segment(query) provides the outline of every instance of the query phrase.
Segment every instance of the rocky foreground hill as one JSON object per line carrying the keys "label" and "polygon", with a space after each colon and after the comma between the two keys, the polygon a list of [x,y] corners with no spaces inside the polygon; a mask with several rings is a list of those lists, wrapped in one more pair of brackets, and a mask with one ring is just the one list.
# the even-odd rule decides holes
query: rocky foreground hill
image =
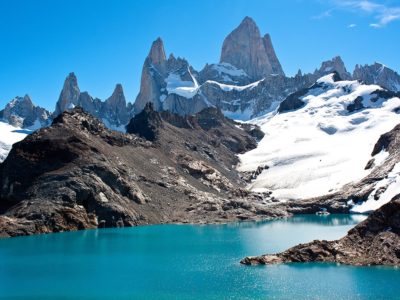
{"label": "rocky foreground hill", "polygon": [[245,183],[234,168],[238,161],[236,154],[256,147],[256,139],[262,135],[255,126],[241,125],[225,118],[219,110],[210,108],[192,117],[183,117],[166,112],[159,114],[149,103],[142,112],[134,117],[127,127],[128,134],[108,130],[100,121],[78,107],[55,118],[51,126],[39,130],[14,145],[8,157],[0,166],[0,236],[12,236],[103,227],[118,227],[145,224],[180,222],[204,223],[286,216],[286,211],[268,209],[269,195],[251,193],[245,189]]}

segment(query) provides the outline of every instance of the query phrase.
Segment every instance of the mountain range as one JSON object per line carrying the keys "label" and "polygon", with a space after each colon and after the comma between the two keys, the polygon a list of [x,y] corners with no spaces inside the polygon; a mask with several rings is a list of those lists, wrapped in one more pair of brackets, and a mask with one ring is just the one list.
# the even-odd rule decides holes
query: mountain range
{"label": "mountain range", "polygon": [[301,70],[293,77],[286,77],[274,48],[271,37],[268,33],[262,36],[256,23],[250,17],[245,17],[238,27],[229,34],[223,42],[219,63],[208,64],[200,71],[195,70],[186,59],[171,54],[167,57],[162,39],[158,38],[152,45],[143,65],[139,94],[133,104],[126,101],[122,85],[117,84],[111,96],[104,101],[93,97],[87,92],[81,92],[75,74],[71,72],[66,78],[58,100],[52,113],[34,105],[28,95],[12,99],[0,113],[0,119],[14,126],[26,129],[49,125],[50,121],[64,111],[79,106],[104,122],[108,128],[123,131],[132,116],[140,112],[148,102],[152,102],[156,111],[168,110],[181,115],[194,114],[207,107],[219,107],[227,117],[243,120],[248,120],[274,110],[288,95],[312,84],[321,77],[336,71],[343,80],[358,80],[366,84],[376,84],[395,92],[400,91],[400,74],[378,62],[371,65],[357,65],[352,74],[348,72],[343,61],[339,56],[324,62],[312,73],[302,74]]}
{"label": "mountain range", "polygon": [[[218,223],[235,220],[255,220],[318,212],[322,209],[335,213],[369,213],[395,200],[400,191],[400,156],[398,150],[400,115],[400,75],[382,64],[357,65],[351,74],[339,56],[324,62],[312,73],[303,74],[300,70],[294,77],[285,76],[269,34],[262,35],[254,21],[247,16],[224,40],[219,63],[208,64],[200,71],[195,70],[186,59],[166,54],[161,38],[155,39],[143,64],[140,91],[133,104],[126,101],[122,85],[117,83],[111,96],[103,101],[80,90],[76,74],[70,73],[66,78],[53,113],[34,105],[28,95],[11,100],[0,114],[0,236],[12,236],[103,227],[117,227],[161,223]],[[265,263],[268,255],[247,262]],[[278,261],[293,261],[282,254]]]}

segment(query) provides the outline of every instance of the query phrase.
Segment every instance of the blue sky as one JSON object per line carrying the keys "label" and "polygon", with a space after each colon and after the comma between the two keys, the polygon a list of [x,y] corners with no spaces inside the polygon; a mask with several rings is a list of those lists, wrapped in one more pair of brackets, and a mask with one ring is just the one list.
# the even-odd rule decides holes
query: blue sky
{"label": "blue sky", "polygon": [[152,41],[159,36],[164,40],[166,52],[186,58],[199,71],[206,63],[218,62],[221,48],[224,37],[237,26],[246,15],[252,17],[258,24],[262,33],[270,32],[278,56],[286,73],[293,76],[299,68],[307,72],[313,71],[323,61],[340,54],[351,71],[356,63],[364,64],[379,61],[400,72],[399,50],[400,46],[400,1],[316,0],[166,0],[108,0],[0,0],[0,108],[15,96],[28,93],[35,103],[53,111],[65,78],[69,72],[74,71],[82,91],[88,91],[92,96],[104,99],[111,95],[116,83],[122,83],[128,101],[134,101],[139,88],[142,65]]}

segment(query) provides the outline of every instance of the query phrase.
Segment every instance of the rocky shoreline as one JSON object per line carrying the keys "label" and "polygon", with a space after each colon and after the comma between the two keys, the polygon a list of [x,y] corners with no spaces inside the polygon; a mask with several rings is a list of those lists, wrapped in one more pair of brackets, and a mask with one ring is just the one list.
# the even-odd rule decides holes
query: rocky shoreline
{"label": "rocky shoreline", "polygon": [[325,262],[340,263],[349,265],[366,266],[377,265],[400,266],[400,194],[385,205],[371,214],[368,218],[349,231],[347,235],[342,239],[333,241],[319,240],[315,240],[309,243],[298,245],[283,252],[275,254],[268,254],[254,257],[250,256],[241,260],[241,264],[250,265],[262,265],[286,263],[313,262]]}

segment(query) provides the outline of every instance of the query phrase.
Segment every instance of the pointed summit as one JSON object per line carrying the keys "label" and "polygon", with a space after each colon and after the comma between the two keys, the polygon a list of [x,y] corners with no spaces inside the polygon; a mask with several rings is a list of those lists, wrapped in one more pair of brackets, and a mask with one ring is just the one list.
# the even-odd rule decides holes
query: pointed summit
{"label": "pointed summit", "polygon": [[285,74],[279,61],[275,52],[270,35],[268,33],[264,35],[263,40],[264,47],[272,68],[272,72],[275,74],[284,76]]}
{"label": "pointed summit", "polygon": [[115,88],[112,94],[105,102],[104,111],[104,116],[102,116],[111,122],[114,125],[118,126],[122,124],[127,124],[129,117],[128,112],[126,106],[126,99],[124,95],[123,88],[121,84],[116,84]]}
{"label": "pointed summit", "polygon": [[166,61],[166,56],[162,39],[160,37],[156,39],[152,44],[148,57],[153,64],[155,64],[159,65]]}
{"label": "pointed summit", "polygon": [[126,100],[124,95],[123,88],[121,84],[116,84],[115,88],[112,94],[105,102],[107,103],[114,108],[120,105],[126,106]]}
{"label": "pointed summit", "polygon": [[67,77],[65,80],[64,85],[57,102],[56,107],[54,114],[56,116],[57,116],[64,111],[68,109],[70,109],[77,105],[80,94],[80,91],[78,85],[77,78],[73,72],[71,72]]}
{"label": "pointed summit", "polygon": [[342,80],[347,80],[351,79],[351,74],[348,72],[342,59],[340,56],[336,56],[330,60],[326,61],[323,62],[320,68],[317,72],[319,76],[328,75],[326,74],[332,73],[336,71]]}
{"label": "pointed summit", "polygon": [[249,33],[252,33],[260,35],[260,32],[258,27],[254,20],[251,17],[247,16],[242,20],[242,21],[238,27],[237,29],[245,29],[249,31]]}
{"label": "pointed summit", "polygon": [[234,66],[245,71],[253,80],[258,80],[268,75],[275,74],[283,74],[283,71],[277,58],[269,35],[262,38],[258,27],[254,20],[249,17],[245,17],[238,27],[229,34],[224,40],[222,48],[220,62],[223,63],[229,63]]}

